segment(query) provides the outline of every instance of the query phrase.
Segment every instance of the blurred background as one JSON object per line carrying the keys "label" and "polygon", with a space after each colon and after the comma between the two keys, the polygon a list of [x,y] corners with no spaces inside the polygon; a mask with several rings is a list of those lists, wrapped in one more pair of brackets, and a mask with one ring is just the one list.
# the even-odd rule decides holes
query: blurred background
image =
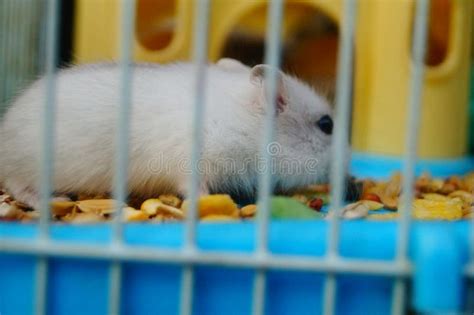
{"label": "blurred background", "polygon": [[[359,0],[355,48],[352,143],[356,151],[399,156],[404,148],[405,104],[408,95],[411,35],[414,5],[412,0]],[[471,23],[473,8],[470,0],[431,0],[431,7],[427,54],[425,58],[427,69],[420,140],[420,155],[425,158],[457,158],[474,152],[474,111],[472,69],[473,60]],[[285,1],[285,15],[282,34],[281,65],[284,70],[303,79],[333,101],[335,92],[341,1],[313,0]],[[4,112],[10,99],[21,89],[42,73],[45,57],[45,32],[46,0],[1,0],[0,5],[0,113]],[[70,65],[118,59],[120,36],[120,0],[60,0],[60,12],[58,42],[58,66],[65,67]],[[136,18],[133,48],[135,61],[166,62],[191,59],[193,42],[194,0],[136,0]],[[263,0],[236,1],[230,0],[214,0],[211,6],[209,41],[209,60],[213,62],[223,57],[235,58],[250,66],[264,62],[267,2]]]}

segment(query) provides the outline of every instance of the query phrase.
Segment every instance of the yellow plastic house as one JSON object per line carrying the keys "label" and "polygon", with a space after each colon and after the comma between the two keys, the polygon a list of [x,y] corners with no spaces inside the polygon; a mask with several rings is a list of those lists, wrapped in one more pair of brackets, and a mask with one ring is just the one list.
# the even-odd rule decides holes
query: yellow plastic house
{"label": "yellow plastic house", "polygon": [[[403,154],[406,129],[407,101],[409,92],[411,53],[411,37],[414,14],[414,0],[385,1],[381,0],[359,0],[356,32],[352,143],[355,151],[392,155]],[[433,60],[427,61],[423,98],[419,153],[422,158],[453,158],[463,156],[467,150],[467,119],[469,60],[471,33],[472,2],[464,0],[432,0],[430,35],[430,46],[435,52]],[[193,45],[194,0],[137,0],[134,48],[135,61],[164,62],[190,59]],[[76,5],[76,16],[74,54],[76,63],[94,62],[118,58],[120,35],[120,0],[77,0]],[[209,29],[209,59],[214,62],[221,57],[224,43],[237,24],[244,25],[247,31],[264,37],[266,22],[266,0],[213,0],[211,4],[211,15]],[[342,8],[342,0],[296,0],[285,2],[285,19],[282,37],[289,36],[292,30],[308,16],[308,7],[316,9],[340,24]],[[437,44],[441,52],[436,57]]]}

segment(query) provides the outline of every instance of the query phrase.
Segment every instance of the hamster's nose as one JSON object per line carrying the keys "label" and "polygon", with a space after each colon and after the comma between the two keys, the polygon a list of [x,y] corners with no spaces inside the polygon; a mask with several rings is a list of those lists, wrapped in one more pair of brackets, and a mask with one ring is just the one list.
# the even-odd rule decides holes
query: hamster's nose
{"label": "hamster's nose", "polygon": [[326,134],[331,135],[333,131],[333,122],[332,118],[328,115],[325,115],[319,119],[317,122],[318,127]]}

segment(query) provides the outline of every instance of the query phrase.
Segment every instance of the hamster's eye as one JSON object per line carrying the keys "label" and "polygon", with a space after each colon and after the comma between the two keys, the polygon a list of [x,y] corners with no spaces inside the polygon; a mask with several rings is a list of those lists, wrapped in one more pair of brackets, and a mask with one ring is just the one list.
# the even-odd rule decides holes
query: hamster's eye
{"label": "hamster's eye", "polygon": [[320,118],[317,122],[317,126],[326,134],[331,135],[333,130],[333,122],[332,118],[328,115],[324,115],[324,116]]}

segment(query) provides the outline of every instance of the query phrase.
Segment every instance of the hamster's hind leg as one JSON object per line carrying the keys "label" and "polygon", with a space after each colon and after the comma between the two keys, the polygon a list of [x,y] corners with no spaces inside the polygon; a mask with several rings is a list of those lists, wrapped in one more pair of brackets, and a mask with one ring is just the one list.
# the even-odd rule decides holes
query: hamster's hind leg
{"label": "hamster's hind leg", "polygon": [[21,182],[14,179],[7,179],[4,183],[5,188],[8,194],[11,194],[15,200],[25,204],[30,207],[34,209],[39,210],[40,204],[40,197],[37,189],[21,183]]}

